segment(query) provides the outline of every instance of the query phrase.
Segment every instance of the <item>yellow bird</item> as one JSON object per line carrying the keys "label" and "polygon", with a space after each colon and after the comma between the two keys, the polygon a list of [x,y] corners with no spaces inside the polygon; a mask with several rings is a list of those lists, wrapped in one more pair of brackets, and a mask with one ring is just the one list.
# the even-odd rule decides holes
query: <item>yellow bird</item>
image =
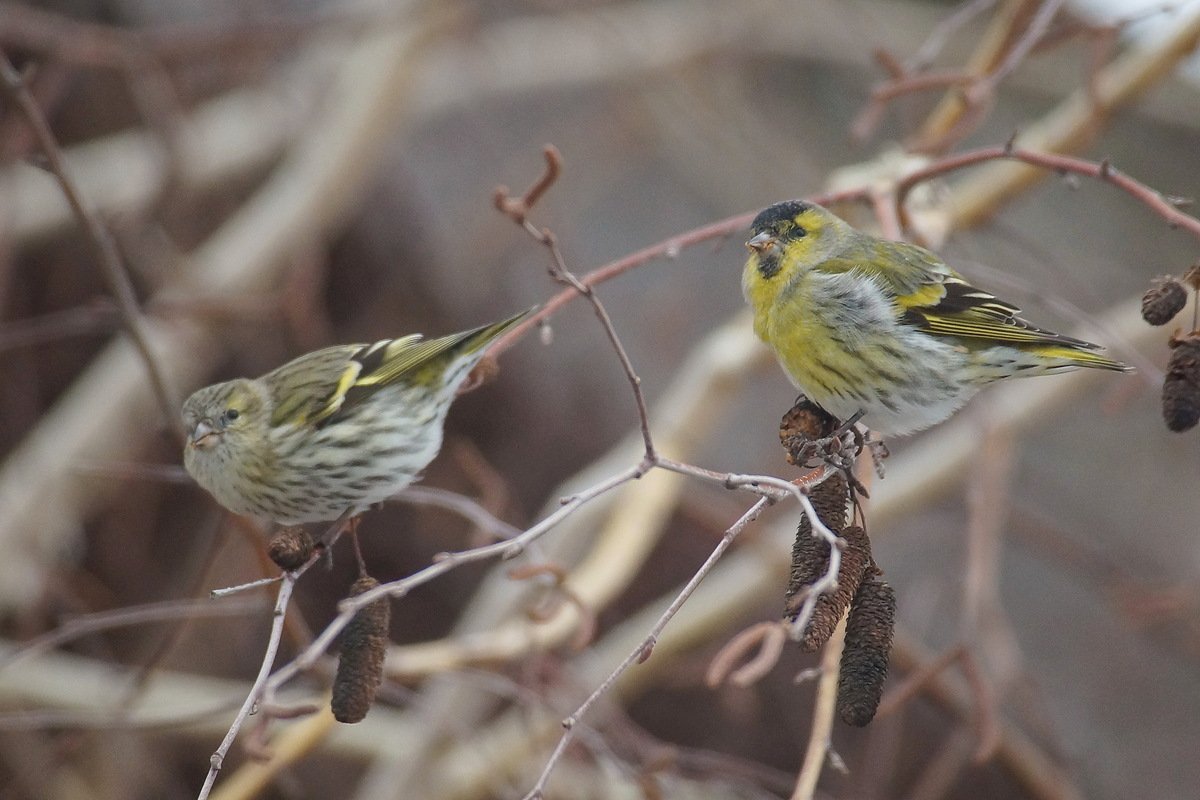
{"label": "yellow bird", "polygon": [[861,413],[867,426],[883,435],[900,435],[924,429],[948,418],[983,386],[1005,377],[1049,374],[1085,367],[1128,372],[1132,368],[1098,353],[1100,346],[1034,326],[1019,315],[1020,309],[970,284],[931,251],[908,243],[889,241],[858,231],[823,207],[796,199],[769,206],[754,219],[743,276],[743,291],[754,312],[754,331],[772,350],[798,390],[843,422]]}

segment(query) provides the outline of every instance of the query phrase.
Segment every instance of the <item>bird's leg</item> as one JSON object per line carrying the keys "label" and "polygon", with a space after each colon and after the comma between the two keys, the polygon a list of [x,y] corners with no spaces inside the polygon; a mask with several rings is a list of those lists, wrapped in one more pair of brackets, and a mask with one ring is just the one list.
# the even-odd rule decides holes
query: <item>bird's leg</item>
{"label": "bird's leg", "polygon": [[360,578],[368,575],[357,531],[361,516],[356,515],[348,520],[348,524],[347,528],[351,541]]}
{"label": "bird's leg", "polygon": [[827,435],[806,444],[806,456],[818,458],[822,461],[848,473],[852,470],[855,459],[860,455],[866,445],[866,441],[857,424],[864,414],[861,409],[845,421],[839,424]]}
{"label": "bird's leg", "polygon": [[353,513],[353,509],[349,508],[340,515],[325,531],[317,541],[316,546],[324,552],[327,568],[332,568],[332,556],[333,546],[344,532],[348,531],[356,535],[357,527],[362,515]]}

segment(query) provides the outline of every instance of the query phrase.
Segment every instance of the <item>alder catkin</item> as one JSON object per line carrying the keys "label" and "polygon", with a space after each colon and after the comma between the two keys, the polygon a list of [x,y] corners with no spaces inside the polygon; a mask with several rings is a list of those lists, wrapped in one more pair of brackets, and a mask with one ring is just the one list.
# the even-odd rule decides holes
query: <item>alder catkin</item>
{"label": "alder catkin", "polygon": [[841,659],[836,706],[840,717],[847,724],[858,727],[866,726],[873,718],[880,702],[887,673],[896,613],[896,596],[892,588],[873,574],[862,581],[854,597],[847,620],[844,648]]}
{"label": "alder catkin", "polygon": [[301,525],[282,529],[273,535],[268,544],[268,555],[275,564],[286,571],[293,571],[306,563],[311,556],[314,548],[314,542],[310,534]]}
{"label": "alder catkin", "polygon": [[788,463],[802,467],[808,456],[803,451],[804,446],[813,442],[828,438],[836,430],[838,423],[835,418],[819,406],[803,396],[781,419],[779,435],[781,443],[787,454]]}
{"label": "alder catkin", "polygon": [[[385,597],[357,611],[343,633],[337,669],[332,689],[331,707],[335,718],[342,723],[357,723],[365,717],[382,682],[384,661],[389,637],[390,615],[390,599]],[[351,598],[364,593],[380,585],[375,579],[364,575],[353,584],[350,591]]]}
{"label": "alder catkin", "polygon": [[[824,539],[813,535],[811,521],[807,514],[802,514],[793,546],[790,576],[785,595],[785,602],[790,608],[790,602],[793,597],[824,574],[828,563],[829,545]],[[846,522],[848,496],[846,478],[840,473],[835,473],[811,489],[809,497],[821,521],[835,533],[840,533]]]}
{"label": "alder catkin", "polygon": [[1141,308],[1143,319],[1151,325],[1159,326],[1167,324],[1183,309],[1187,301],[1187,291],[1181,282],[1172,276],[1164,276],[1156,279],[1143,296]]}
{"label": "alder catkin", "polygon": [[[800,641],[801,650],[813,653],[827,642],[858,590],[871,563],[870,544],[864,529],[856,525],[845,529],[840,535],[844,543],[835,589],[831,592],[824,592],[815,602],[811,618]],[[786,618],[793,620],[798,616],[805,594],[799,594],[790,601],[785,614]],[[828,561],[826,557],[825,564],[827,569]]]}
{"label": "alder catkin", "polygon": [[1189,337],[1182,339],[1173,339],[1170,344],[1173,349],[1168,364],[1162,391],[1162,413],[1167,426],[1171,431],[1182,432],[1196,426],[1200,418],[1200,337]]}

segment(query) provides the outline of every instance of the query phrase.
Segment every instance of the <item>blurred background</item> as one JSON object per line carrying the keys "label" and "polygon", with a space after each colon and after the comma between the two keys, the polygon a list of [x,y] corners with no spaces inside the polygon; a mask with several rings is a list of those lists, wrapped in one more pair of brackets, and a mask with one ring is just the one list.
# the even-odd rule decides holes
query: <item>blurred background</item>
{"label": "blurred background", "polygon": [[[788,2],[699,0],[426,2],[66,0],[0,4],[0,45],[49,121],[80,192],[108,226],[146,318],[146,332],[175,402],[210,381],[260,373],[322,344],[451,332],[502,317],[557,294],[547,252],[492,204],[497,185],[519,193],[540,176],[547,142],[563,153],[564,172],[529,217],[556,234],[569,268],[581,274],[699,227],[793,197],[872,184],[885,194],[905,171],[960,151],[1008,142],[1104,160],[1171,198],[1200,194],[1200,96],[1181,64],[1200,36],[1197,3],[875,0]],[[1022,381],[987,392],[947,426],[896,442],[865,511],[877,561],[900,598],[889,692],[945,655],[950,665],[862,730],[836,723],[816,796],[832,798],[1194,798],[1200,795],[1199,433],[1168,433],[1158,404],[1169,335],[1192,317],[1155,330],[1136,319],[1137,300],[1155,275],[1184,272],[1200,254],[1197,239],[1103,181],[1050,175],[1036,183],[992,162],[924,184],[911,200],[918,232],[961,271],[1048,326],[1104,343],[1139,373]],[[262,557],[266,531],[228,516],[189,479],[93,249],[9,93],[0,124],[0,798],[192,798],[263,657],[275,587],[208,601],[208,591],[276,572]],[[569,715],[632,650],[754,496],[659,472],[593,499],[514,565],[553,563],[568,576],[565,592],[506,574],[514,564],[467,564],[394,601],[387,681],[371,714],[356,727],[253,716],[224,764],[214,798],[522,798],[534,785]],[[815,683],[793,680],[819,661],[789,644],[777,665],[750,687],[704,684],[711,659],[742,628],[780,617],[798,506],[785,502],[752,524],[667,629],[649,661],[633,667],[585,717],[549,783],[549,798],[789,798],[813,727]],[[743,231],[630,268],[597,289],[640,377],[662,453],[715,471],[794,477],[776,435],[795,393],[750,331],[740,291]],[[453,406],[443,449],[421,485],[461,493],[520,530],[551,513],[562,498],[640,461],[636,410],[621,366],[589,306],[576,299],[501,354],[497,376]],[[382,582],[417,572],[437,554],[489,541],[469,520],[410,499],[367,515],[360,530],[368,568]],[[328,624],[356,574],[352,556],[342,550],[299,582],[277,665],[288,661]],[[892,66],[898,75],[967,75],[991,86],[966,107],[947,83],[878,103]],[[279,705],[324,704],[333,654],[282,692]]]}

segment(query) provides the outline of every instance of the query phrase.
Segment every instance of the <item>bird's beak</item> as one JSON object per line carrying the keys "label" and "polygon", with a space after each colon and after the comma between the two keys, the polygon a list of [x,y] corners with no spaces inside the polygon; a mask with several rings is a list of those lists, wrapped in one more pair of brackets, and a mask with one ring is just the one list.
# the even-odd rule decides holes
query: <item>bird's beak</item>
{"label": "bird's beak", "polygon": [[746,242],[745,246],[753,252],[760,253],[774,246],[777,240],[768,233],[764,231],[757,234]]}
{"label": "bird's beak", "polygon": [[215,445],[220,434],[208,421],[202,419],[193,430],[188,442],[189,445],[198,449],[206,449]]}

